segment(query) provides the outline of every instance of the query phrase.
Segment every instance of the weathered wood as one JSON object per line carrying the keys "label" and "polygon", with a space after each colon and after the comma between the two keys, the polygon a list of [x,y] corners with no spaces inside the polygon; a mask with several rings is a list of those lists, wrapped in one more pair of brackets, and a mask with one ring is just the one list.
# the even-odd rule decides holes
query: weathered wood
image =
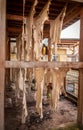
{"label": "weathered wood", "polygon": [[4,92],[5,78],[4,77],[5,73],[5,69],[4,68],[0,68],[0,76],[1,74],[0,79],[0,130],[4,130]]}
{"label": "weathered wood", "polygon": [[[7,20],[12,20],[19,21],[23,21],[23,16],[21,15],[22,16],[19,15],[7,14]],[[49,24],[51,23],[49,22],[53,20],[46,20],[45,23],[45,24]],[[39,7],[38,6],[38,8],[39,8]],[[40,6],[40,8],[41,8],[41,7]],[[52,9],[53,11],[53,8]],[[26,16],[25,17],[26,19]]]}
{"label": "weathered wood", "polygon": [[18,15],[20,16],[16,15],[7,14],[7,19],[10,20],[23,21],[23,16],[22,16]]}
{"label": "weathered wood", "polygon": [[72,1],[79,2],[83,3],[83,0],[70,0]]}
{"label": "weathered wood", "polygon": [[51,61],[51,54],[52,50],[51,39],[49,37],[48,42],[48,61]]}
{"label": "weathered wood", "polygon": [[[8,36],[6,36],[6,48],[5,46],[6,50],[6,60],[10,60],[10,44]],[[5,85],[8,86],[10,81],[10,69],[8,69],[10,68],[6,69],[5,74]]]}
{"label": "weathered wood", "polygon": [[64,20],[63,26],[68,25],[66,24],[70,23],[68,22],[73,20],[80,15],[80,10],[79,12],[80,8],[81,7],[77,7],[77,10],[74,11],[74,9],[72,13],[68,14],[67,18],[66,16]]}
{"label": "weathered wood", "polygon": [[17,27],[19,28],[13,27],[8,27],[7,30],[8,32],[12,32],[12,33],[16,32],[21,33],[22,32],[22,28]]}
{"label": "weathered wood", "polygon": [[[79,83],[78,87],[79,85],[78,94],[79,92],[78,99],[78,115],[77,119],[78,123],[83,125],[83,67],[81,70],[80,68],[79,75]],[[83,64],[83,7],[80,14],[80,30],[81,28],[80,33],[80,38],[79,51],[79,59]]]}
{"label": "weathered wood", "polygon": [[56,67],[62,68],[60,67],[71,68],[77,68],[75,69],[83,68],[83,62],[47,62],[43,61],[45,62],[39,61],[30,62],[16,61],[4,61],[6,62],[2,64],[5,64],[5,67],[8,68],[38,68],[43,67],[48,68],[46,67],[51,68],[55,68],[56,70]]}
{"label": "weathered wood", "polygon": [[6,27],[6,21],[5,23],[6,19],[6,0],[0,0],[0,64],[1,68],[0,69],[0,130],[4,130],[4,92],[5,78],[5,69],[3,65],[4,64],[2,64],[5,59],[5,44],[6,38],[5,40],[6,35],[5,37]]}
{"label": "weathered wood", "polygon": [[83,125],[83,69],[80,69],[79,74],[79,83],[78,87],[79,85],[78,92],[78,107],[77,120],[78,124],[79,124]]}

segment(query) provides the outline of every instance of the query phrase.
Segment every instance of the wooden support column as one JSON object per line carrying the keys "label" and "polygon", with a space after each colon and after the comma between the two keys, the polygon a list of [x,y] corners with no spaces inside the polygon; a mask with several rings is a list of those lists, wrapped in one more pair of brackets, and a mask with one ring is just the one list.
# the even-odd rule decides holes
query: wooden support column
{"label": "wooden support column", "polygon": [[[78,97],[78,111],[77,122],[82,125],[83,125],[83,69],[79,69],[79,86],[78,84],[79,89],[78,94],[79,92]],[[79,61],[83,62],[83,8],[81,9],[80,18],[80,39],[79,52]]]}
{"label": "wooden support column", "polygon": [[[6,48],[5,46],[6,50],[6,60],[10,60],[10,42],[8,36],[6,36]],[[9,86],[10,80],[10,68],[7,68],[5,72],[5,85],[8,86]]]}
{"label": "wooden support column", "polygon": [[51,48],[52,50],[51,45],[51,39],[49,37],[48,42],[48,61],[51,61],[51,50],[52,52]]}
{"label": "wooden support column", "polygon": [[4,130],[4,92],[5,78],[5,68],[3,64],[3,63],[5,59],[5,46],[6,38],[5,40],[6,34],[5,36],[6,30],[6,0],[0,0],[0,130]]}

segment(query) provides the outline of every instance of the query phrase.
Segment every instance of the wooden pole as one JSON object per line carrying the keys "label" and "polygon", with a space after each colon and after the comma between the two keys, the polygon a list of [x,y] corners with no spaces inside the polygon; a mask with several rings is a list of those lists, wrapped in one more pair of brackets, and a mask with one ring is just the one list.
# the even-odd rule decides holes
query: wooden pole
{"label": "wooden pole", "polygon": [[[5,46],[6,50],[6,60],[10,60],[10,42],[8,36],[6,36],[6,48]],[[8,68],[7,70],[6,68],[5,75],[5,85],[8,86],[9,86],[10,80],[10,68]]]}
{"label": "wooden pole", "polygon": [[0,130],[4,130],[4,92],[5,78],[5,68],[3,64],[3,63],[5,60],[5,46],[6,38],[5,40],[6,36],[6,33],[5,35],[6,31],[6,0],[0,0]]}
{"label": "wooden pole", "polygon": [[[81,69],[79,69],[79,83],[78,87],[79,85],[78,94],[78,111],[77,122],[82,125],[83,125],[83,68]],[[83,8],[81,9],[80,18],[80,38],[79,51],[79,61],[83,62]]]}
{"label": "wooden pole", "polygon": [[49,37],[48,42],[48,61],[51,61],[51,50],[52,52],[51,47],[51,39]]}

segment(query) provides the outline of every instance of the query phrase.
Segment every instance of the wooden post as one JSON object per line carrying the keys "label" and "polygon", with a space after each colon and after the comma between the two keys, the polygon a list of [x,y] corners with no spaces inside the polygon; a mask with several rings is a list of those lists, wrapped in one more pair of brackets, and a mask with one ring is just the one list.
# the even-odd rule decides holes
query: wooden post
{"label": "wooden post", "polygon": [[5,69],[3,63],[5,60],[5,46],[6,38],[5,40],[6,34],[5,35],[6,31],[6,0],[0,0],[0,130],[4,130],[4,92],[5,78]]}
{"label": "wooden post", "polygon": [[[77,122],[82,125],[83,125],[83,69],[80,69],[79,72],[79,83],[78,87],[79,85],[78,94],[79,92],[78,97],[78,111]],[[81,9],[80,18],[80,38],[79,51],[79,61],[83,62],[83,8]]]}
{"label": "wooden post", "polygon": [[4,130],[4,92],[5,78],[5,69],[3,65],[4,64],[2,64],[5,59],[5,36],[6,28],[5,27],[6,23],[5,22],[6,18],[5,13],[6,15],[6,5],[5,0],[1,0],[0,3],[0,65],[1,63],[0,72],[0,130]]}
{"label": "wooden post", "polygon": [[51,40],[52,39],[48,38],[48,61],[51,61],[51,50],[52,52],[51,47]]}
{"label": "wooden post", "polygon": [[[10,60],[10,42],[8,36],[6,36],[6,48],[5,46],[6,50],[6,60]],[[5,72],[5,83],[6,87],[9,86],[10,80],[10,68],[7,68]]]}

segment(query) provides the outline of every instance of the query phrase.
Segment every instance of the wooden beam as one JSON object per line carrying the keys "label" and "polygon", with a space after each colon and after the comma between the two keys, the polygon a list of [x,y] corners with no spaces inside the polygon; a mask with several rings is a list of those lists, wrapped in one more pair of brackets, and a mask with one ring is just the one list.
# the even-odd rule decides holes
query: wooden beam
{"label": "wooden beam", "polygon": [[[7,14],[7,20],[12,20],[19,21],[23,21],[23,16],[10,14]],[[53,21],[51,20],[47,20],[46,19],[45,24],[50,24],[50,21]],[[25,15],[25,17],[26,17],[26,16]]]}
{"label": "wooden beam", "polygon": [[15,33],[21,33],[22,32],[22,28],[10,27],[8,27],[7,30],[9,32],[13,32],[11,33],[15,32],[13,33],[17,32]]}
{"label": "wooden beam", "polygon": [[23,21],[23,16],[17,15],[15,15],[7,14],[7,20],[14,20],[19,21]]}
{"label": "wooden beam", "polygon": [[65,39],[61,39],[61,43],[58,43],[58,45],[75,45],[73,46],[79,45],[79,40],[77,39],[78,40],[74,39],[70,39],[70,40]]}
{"label": "wooden beam", "polygon": [[1,65],[0,70],[0,130],[4,130],[4,93],[5,79],[5,69],[3,64],[2,63],[4,62],[5,58],[5,48],[6,36],[5,32],[6,34],[6,0],[0,0],[0,67]]}
{"label": "wooden beam", "polygon": [[73,1],[83,3],[83,0],[70,0]]}
{"label": "wooden beam", "polygon": [[75,69],[83,68],[83,62],[43,62],[41,61],[37,62],[39,61],[30,62],[16,61],[5,61],[5,63],[3,63],[5,66],[5,68],[38,68],[42,67],[47,68],[54,68],[58,67],[61,68],[59,67],[72,68],[77,68]]}

